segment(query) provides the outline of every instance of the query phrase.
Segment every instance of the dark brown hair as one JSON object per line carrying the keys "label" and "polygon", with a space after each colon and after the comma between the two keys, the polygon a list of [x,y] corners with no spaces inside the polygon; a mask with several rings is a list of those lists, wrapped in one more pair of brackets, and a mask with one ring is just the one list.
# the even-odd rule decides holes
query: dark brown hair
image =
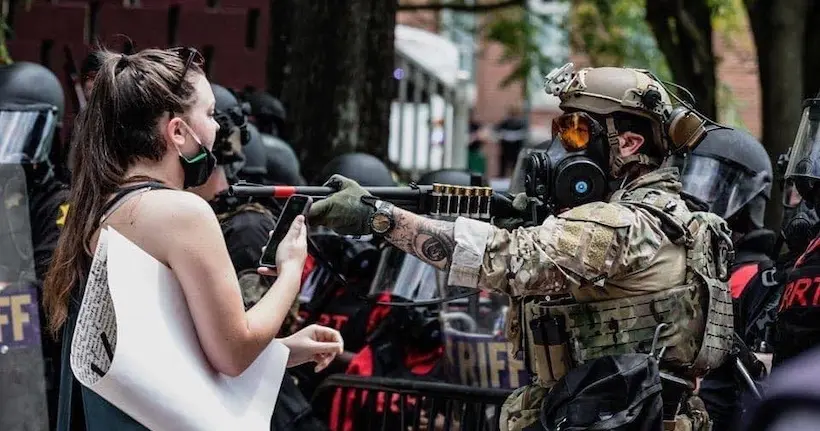
{"label": "dark brown hair", "polygon": [[186,61],[178,51],[148,49],[131,55],[116,54],[104,50],[98,53],[101,62],[87,106],[77,117],[71,144],[74,153],[71,189],[68,215],[44,283],[44,306],[47,313],[50,333],[55,336],[68,316],[68,303],[72,292],[85,277],[90,267],[92,253],[90,245],[107,199],[125,183],[141,180],[141,178],[125,178],[125,171],[138,159],[160,161],[165,154],[166,144],[157,126],[159,119],[167,112],[183,113],[193,104],[194,92],[193,77],[204,72],[196,65],[191,65],[185,73]]}

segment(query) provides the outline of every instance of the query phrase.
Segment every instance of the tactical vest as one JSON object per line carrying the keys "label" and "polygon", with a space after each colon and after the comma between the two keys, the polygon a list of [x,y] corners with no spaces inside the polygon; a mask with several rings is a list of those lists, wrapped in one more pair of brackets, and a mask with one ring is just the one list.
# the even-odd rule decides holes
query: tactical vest
{"label": "tactical vest", "polygon": [[[733,250],[730,232],[724,220],[713,214],[704,212],[690,212],[678,195],[653,188],[638,188],[631,190],[619,190],[610,201],[630,208],[646,211],[660,219],[663,231],[671,242],[686,249],[685,283],[656,293],[592,302],[580,303],[569,297],[559,299],[547,297],[524,298],[521,308],[523,315],[521,319],[525,362],[536,376],[534,383],[546,388],[551,387],[571,369],[590,360],[612,355],[651,352],[656,331],[659,330],[656,348],[661,355],[661,370],[690,380],[722,364],[730,349],[733,330],[733,311],[728,282]],[[573,219],[572,210],[562,214],[558,218]],[[578,219],[595,222],[593,218]]]}

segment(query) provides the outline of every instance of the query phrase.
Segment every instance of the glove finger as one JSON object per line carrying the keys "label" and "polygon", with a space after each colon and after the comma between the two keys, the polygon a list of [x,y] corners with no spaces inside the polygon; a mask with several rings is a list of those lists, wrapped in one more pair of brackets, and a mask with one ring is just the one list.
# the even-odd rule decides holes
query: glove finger
{"label": "glove finger", "polygon": [[330,178],[327,179],[323,185],[323,187],[329,187],[338,190],[340,185],[340,181],[336,178],[341,175],[336,174],[332,174]]}
{"label": "glove finger", "polygon": [[329,214],[332,206],[332,202],[326,198],[315,203],[311,206],[308,212],[308,223],[315,225],[322,225],[325,218],[327,214]]}
{"label": "glove finger", "polygon": [[528,203],[529,199],[525,193],[520,193],[515,196],[512,204],[513,208],[517,210],[522,212],[526,210]]}
{"label": "glove finger", "polygon": [[345,188],[353,181],[348,178],[343,176],[339,174],[334,174],[325,182],[324,187],[330,187],[336,189],[337,191]]}

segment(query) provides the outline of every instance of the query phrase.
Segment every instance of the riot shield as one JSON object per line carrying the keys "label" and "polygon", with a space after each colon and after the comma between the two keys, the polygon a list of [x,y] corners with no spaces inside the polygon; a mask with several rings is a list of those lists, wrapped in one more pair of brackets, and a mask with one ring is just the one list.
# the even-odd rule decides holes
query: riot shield
{"label": "riot shield", "polygon": [[39,302],[39,286],[35,273],[25,170],[20,164],[0,164],[0,258],[0,389],[0,430],[20,429],[35,430],[46,430],[48,426],[46,398],[45,371],[41,344]]}
{"label": "riot shield", "polygon": [[[509,307],[509,298],[505,295],[480,292],[479,294],[446,301],[441,304],[439,313],[444,343],[448,381],[475,387],[513,389],[528,383],[528,377],[522,360],[516,358],[508,352],[508,341],[505,336],[506,320]],[[393,247],[388,247],[383,250],[382,258],[371,288],[371,295],[383,292],[420,304],[430,303],[439,298],[452,297],[462,288],[447,285],[447,274],[420,260]]]}
{"label": "riot shield", "polygon": [[[487,388],[514,389],[527,384],[529,380],[524,363],[511,352],[511,346],[506,336],[506,329],[509,310],[509,296],[481,291],[480,295],[448,302],[443,305],[441,316],[448,375],[451,382],[477,387]],[[438,277],[438,285],[444,288],[446,277]]]}

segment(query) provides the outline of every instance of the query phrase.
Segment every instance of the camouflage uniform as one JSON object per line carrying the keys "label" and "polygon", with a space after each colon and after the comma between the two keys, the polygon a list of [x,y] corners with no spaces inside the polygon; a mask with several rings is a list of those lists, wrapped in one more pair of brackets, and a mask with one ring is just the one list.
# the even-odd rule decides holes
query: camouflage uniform
{"label": "camouflage uniform", "polygon": [[[681,187],[676,168],[665,168],[641,177],[615,193],[609,203],[600,202],[584,205],[545,220],[541,226],[508,231],[469,219],[459,218],[455,224],[456,245],[449,275],[449,284],[474,287],[507,294],[512,298],[507,331],[516,353],[523,347],[537,375],[531,385],[518,389],[505,403],[501,420],[501,430],[522,430],[538,422],[541,402],[548,389],[572,367],[597,357],[649,351],[654,331],[659,322],[669,324],[660,335],[661,345],[667,346],[661,365],[666,371],[691,380],[722,361],[726,346],[718,341],[731,333],[731,304],[725,285],[711,290],[687,268],[688,264],[702,272],[710,272],[708,263],[692,261],[698,245],[693,235],[702,219],[693,217],[679,195]],[[563,351],[534,348],[529,323],[539,314],[561,315],[565,318],[569,340]],[[694,405],[694,412],[678,418],[679,425],[670,424],[674,430],[702,430],[711,428],[699,398],[694,398],[687,404]],[[688,229],[679,239],[669,233],[669,222],[659,218],[659,209],[684,222]],[[706,314],[703,305],[711,299],[718,309]],[[711,342],[704,342],[707,325],[714,333]],[[570,305],[554,307],[561,299],[570,300]],[[722,220],[715,217],[710,223],[721,227]]]}

